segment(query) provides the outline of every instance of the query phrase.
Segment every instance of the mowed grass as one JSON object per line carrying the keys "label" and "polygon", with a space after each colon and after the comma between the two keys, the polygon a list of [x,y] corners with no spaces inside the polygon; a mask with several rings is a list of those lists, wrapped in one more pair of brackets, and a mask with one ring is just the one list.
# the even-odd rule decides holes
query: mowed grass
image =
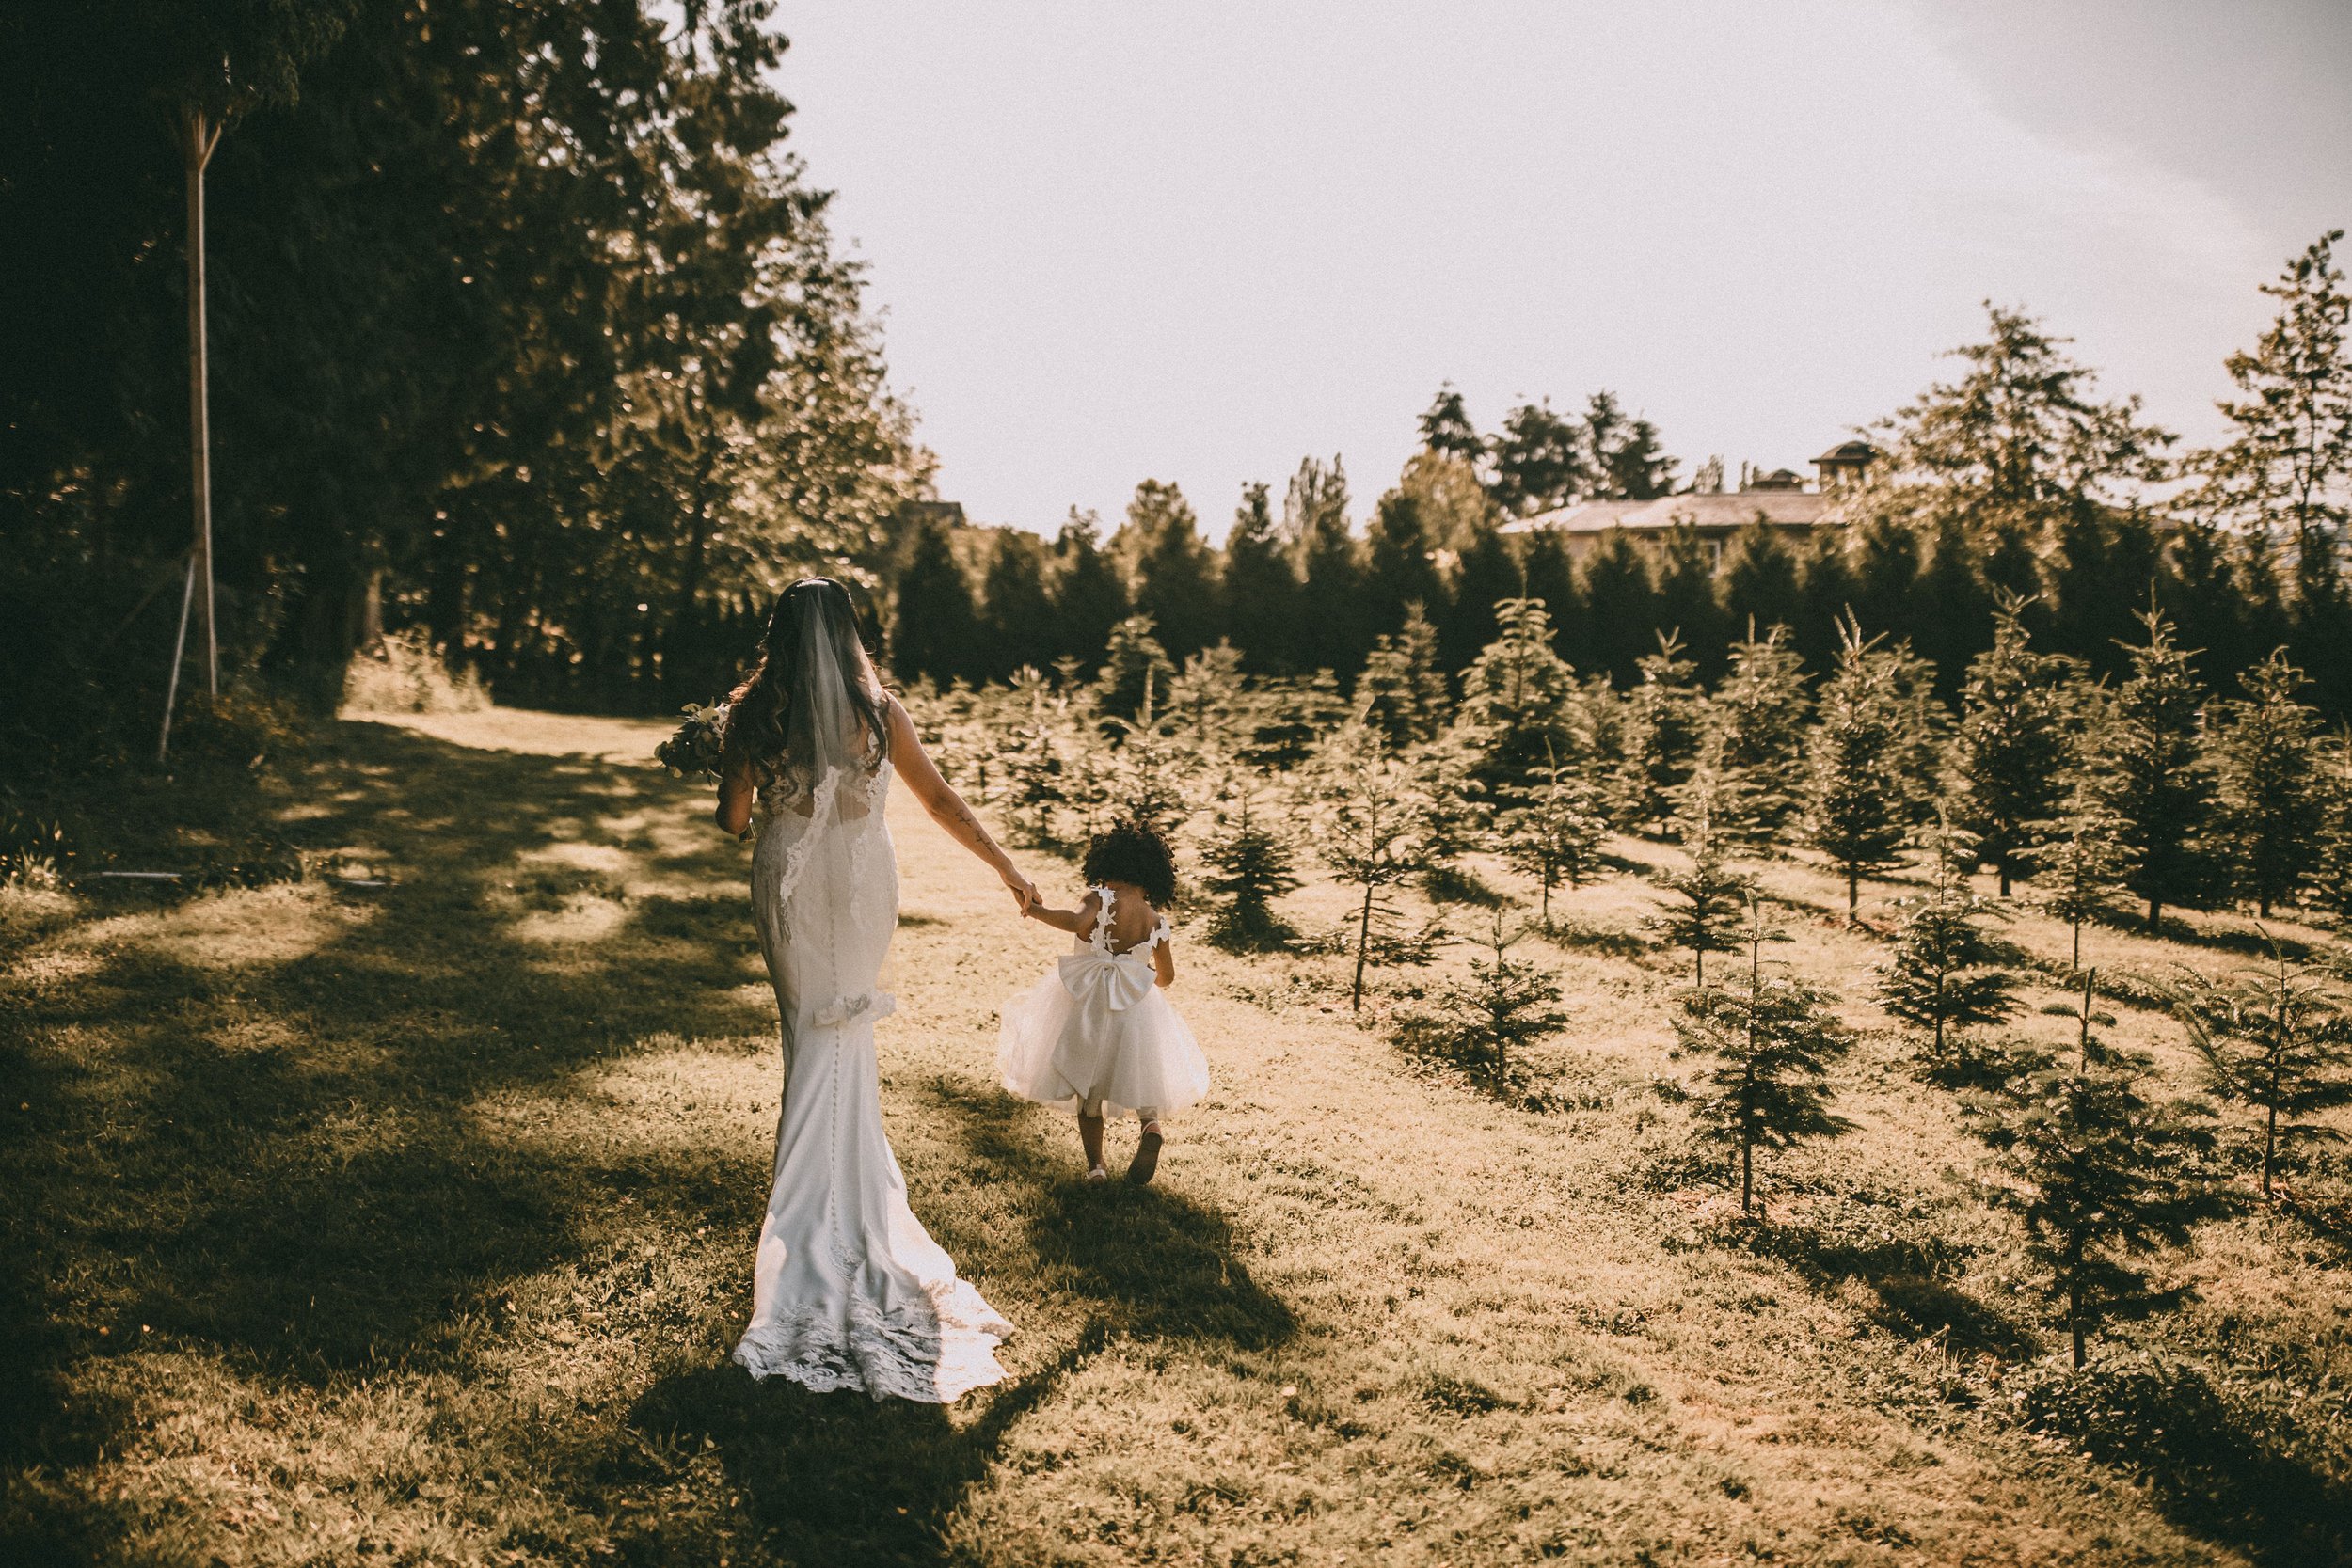
{"label": "mowed grass", "polygon": [[[779,1093],[773,1015],[741,888],[748,850],[709,828],[703,795],[644,761],[662,725],[501,712],[344,724],[278,787],[289,832],[389,879],[378,891],[311,882],[206,894],[13,892],[0,905],[0,1212],[8,1249],[0,1292],[0,1559],[12,1563],[548,1562],[802,1563],[2226,1562],[2309,1558],[2312,1512],[2344,1500],[2342,1472],[2277,1470],[2302,1491],[2214,1506],[2097,1463],[2005,1416],[2000,1385],[2049,1348],[2011,1226],[1980,1201],[1984,1159],[1867,998],[1878,943],[1837,927],[1838,886],[1785,862],[1766,872],[1800,936],[1775,955],[1842,995],[1864,1040],[1836,1080],[1852,1136],[1765,1164],[1770,1226],[1738,1227],[1672,1094],[1670,1001],[1686,961],[1636,940],[1660,846],[1618,843],[1628,869],[1554,901],[1558,935],[1529,940],[1567,986],[1571,1027],[1540,1059],[1555,1092],[1538,1112],[1410,1059],[1347,1014],[1341,960],[1223,957],[1180,927],[1178,998],[1212,1058],[1215,1093],[1179,1125],[1153,1189],[1086,1186],[1068,1120],[1004,1097],[993,1081],[994,1009],[1067,940],[1012,919],[994,880],[894,796],[904,911],[886,982],[902,1007],[881,1030],[885,1115],[918,1214],[1020,1332],[1003,1353],[1013,1378],[945,1411],[752,1383],[725,1359],[744,1319]],[[2161,1331],[2166,1348],[2264,1369],[2298,1400],[2342,1402],[2352,1370],[2343,1245],[2304,1217],[2266,1212],[2216,1224],[2168,1270],[2195,1293]],[[2243,961],[2249,923],[2214,914],[2160,942],[2102,927],[2086,958],[2132,976]],[[2116,1029],[2189,1084],[2179,1030],[2152,1007],[2118,1006]],[[1319,885],[1290,901],[1303,924],[1337,925],[1348,896]],[[2015,934],[2056,965],[2066,932],[2029,915]],[[1444,968],[1385,974],[1377,1010]],[[1488,865],[1472,872],[1530,903],[1531,889]],[[1033,855],[1041,880],[1068,891],[1068,868]]]}

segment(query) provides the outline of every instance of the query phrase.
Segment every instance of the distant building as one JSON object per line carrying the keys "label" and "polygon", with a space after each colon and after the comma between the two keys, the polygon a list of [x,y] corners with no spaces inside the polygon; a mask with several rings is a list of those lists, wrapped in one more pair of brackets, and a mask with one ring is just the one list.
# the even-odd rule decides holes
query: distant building
{"label": "distant building", "polygon": [[1818,526],[1839,523],[1832,511],[1842,494],[1859,483],[1881,453],[1870,443],[1851,439],[1812,460],[1820,477],[1812,489],[1791,469],[1743,471],[1738,492],[1686,492],[1646,500],[1598,500],[1580,502],[1507,526],[1506,532],[1555,531],[1565,536],[1571,558],[1580,559],[1597,546],[1611,530],[1623,530],[1634,543],[1657,546],[1677,527],[1688,524],[1707,545],[1718,564],[1730,540],[1744,528],[1756,523],[1799,546]]}

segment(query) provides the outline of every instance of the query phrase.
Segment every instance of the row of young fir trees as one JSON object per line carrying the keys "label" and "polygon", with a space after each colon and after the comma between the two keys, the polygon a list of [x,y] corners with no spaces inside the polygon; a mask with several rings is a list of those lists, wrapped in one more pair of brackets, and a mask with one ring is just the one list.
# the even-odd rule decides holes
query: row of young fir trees
{"label": "row of young fir trees", "polygon": [[[1765,962],[1775,933],[1765,901],[1732,859],[1809,847],[1845,877],[1851,920],[1864,878],[1893,868],[1923,836],[1934,845],[1935,888],[1903,903],[1879,1001],[1921,1035],[1923,1069],[1966,1092],[1971,1121],[2009,1168],[1994,1196],[2015,1204],[2076,1349],[2105,1318],[2147,1301],[2134,1256],[2181,1233],[2212,1192],[2182,1179],[2212,1136],[2196,1107],[2153,1097],[2146,1057],[2101,1043],[2089,975],[2071,1062],[1981,1036],[2016,1011],[2016,954],[1983,928],[2003,906],[1974,892],[1967,874],[1990,867],[2004,899],[2028,876],[2076,931],[2128,889],[2156,923],[2167,904],[2232,892],[2262,909],[2300,892],[2341,912],[2346,803],[2297,673],[2278,655],[2244,675],[2237,697],[2212,699],[2161,616],[2150,611],[2120,687],[2091,683],[2078,661],[2036,650],[2020,602],[2006,604],[1994,646],[1969,664],[1956,716],[1936,702],[1927,664],[1852,627],[1815,689],[1779,629],[1741,641],[1711,692],[1665,637],[1624,695],[1558,658],[1539,600],[1498,604],[1499,635],[1461,674],[1458,702],[1440,673],[1435,631],[1419,613],[1375,646],[1351,703],[1323,682],[1247,682],[1231,649],[1211,649],[1176,669],[1140,618],[1121,624],[1097,682],[1024,674],[1009,694],[1027,713],[994,722],[966,775],[1034,839],[1056,838],[1055,819],[1136,811],[1175,832],[1204,795],[1215,802],[1197,847],[1219,940],[1249,947],[1293,942],[1275,901],[1299,884],[1293,829],[1304,806],[1321,859],[1357,892],[1345,946],[1355,1004],[1378,963],[1426,959],[1438,933],[1396,930],[1388,891],[1410,879],[1442,884],[1467,852],[1495,850],[1536,880],[1546,926],[1551,891],[1597,874],[1612,830],[1680,837],[1692,863],[1658,879],[1672,899],[1651,928],[1694,959],[1677,1022],[1683,1045],[1711,1061],[1693,1099],[1702,1127],[1734,1151],[1743,1212],[1754,1211],[1756,1153],[1846,1131],[1825,1089],[1829,1069],[1852,1042],[1826,995]],[[2187,986],[2181,1004],[2219,1092],[2260,1114],[2263,1188],[2314,1111],[2352,1097],[2337,994],[2281,957],[2273,974]],[[1396,1019],[1411,1047],[1473,1062],[1499,1088],[1523,1090],[1520,1052],[1564,1024],[1550,974],[1511,951],[1518,939],[1499,909],[1470,974]],[[1737,953],[1745,961],[1709,987],[1707,956]],[[1291,810],[1273,800],[1291,768]]]}

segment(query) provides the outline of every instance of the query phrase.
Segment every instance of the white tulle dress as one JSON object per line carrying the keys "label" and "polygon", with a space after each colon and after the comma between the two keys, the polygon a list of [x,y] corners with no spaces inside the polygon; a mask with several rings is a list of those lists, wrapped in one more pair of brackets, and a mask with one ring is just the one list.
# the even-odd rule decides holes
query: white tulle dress
{"label": "white tulle dress", "polygon": [[758,1240],[752,1320],[733,1355],[757,1377],[784,1376],[816,1390],[858,1389],[874,1396],[944,1403],[1007,1375],[993,1353],[1011,1326],[982,1299],[914,1217],[881,1118],[874,1026],[896,1004],[876,983],[897,924],[898,874],[884,815],[889,769],[855,767],[829,771],[813,791],[777,783],[762,790],[752,888],[755,921],[780,1008],[786,1077],[771,1197]]}
{"label": "white tulle dress", "polygon": [[1076,936],[1073,951],[1029,990],[1006,1002],[1001,1008],[999,1065],[1005,1088],[1023,1098],[1062,1109],[1168,1114],[1186,1109],[1205,1096],[1209,1085],[1208,1065],[1191,1031],[1155,982],[1153,952],[1170,934],[1164,917],[1146,940],[1126,952],[1113,952],[1109,935],[1114,899],[1109,888],[1097,888],[1098,913],[1091,932]]}

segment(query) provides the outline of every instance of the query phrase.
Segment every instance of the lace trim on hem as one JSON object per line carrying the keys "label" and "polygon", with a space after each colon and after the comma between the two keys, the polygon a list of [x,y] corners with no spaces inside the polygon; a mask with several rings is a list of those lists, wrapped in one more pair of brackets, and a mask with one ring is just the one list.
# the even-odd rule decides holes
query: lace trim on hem
{"label": "lace trim on hem", "polygon": [[817,1392],[853,1390],[921,1402],[950,1402],[979,1386],[994,1384],[1008,1375],[993,1352],[1011,1329],[967,1281],[957,1280],[929,1292],[930,1309],[885,1314],[858,1298],[849,1302],[846,1330],[837,1313],[819,1307],[803,1308],[745,1333],[731,1356],[756,1379],[782,1375]]}

